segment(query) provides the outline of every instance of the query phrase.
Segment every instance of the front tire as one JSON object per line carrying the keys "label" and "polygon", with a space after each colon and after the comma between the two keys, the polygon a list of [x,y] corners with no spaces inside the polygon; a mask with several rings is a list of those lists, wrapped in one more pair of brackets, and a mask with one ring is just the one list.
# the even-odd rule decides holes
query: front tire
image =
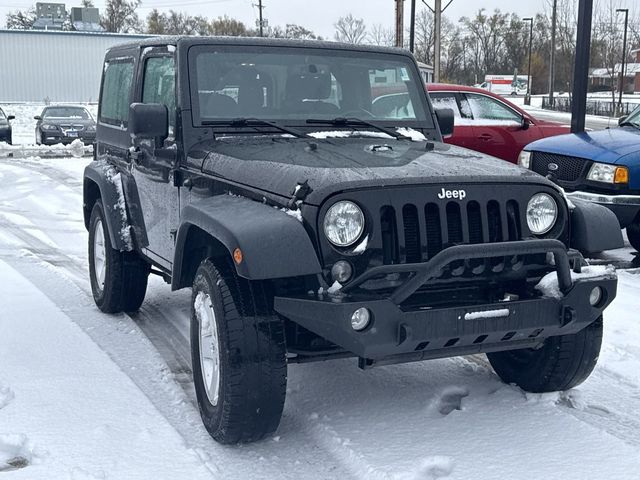
{"label": "front tire", "polygon": [[275,431],[279,424],[285,400],[287,372],[284,326],[282,320],[272,312],[271,300],[264,283],[250,282],[238,277],[233,266],[215,267],[211,260],[204,260],[198,269],[193,283],[191,315],[191,343],[193,376],[196,395],[203,423],[213,439],[222,444],[232,444],[256,441]]}
{"label": "front tire", "polygon": [[93,207],[90,220],[89,237],[89,265],[91,285],[94,300],[99,309],[106,313],[132,312],[138,310],[143,302],[146,291],[150,266],[135,252],[121,252],[112,247],[102,201],[98,200]]}
{"label": "front tire", "polygon": [[632,224],[628,225],[626,229],[627,235],[629,242],[634,249],[638,252],[640,252],[640,215],[634,219]]}
{"label": "front tire", "polygon": [[603,320],[600,316],[595,322],[577,333],[547,338],[539,349],[530,348],[490,353],[487,356],[494,370],[505,383],[514,383],[526,391],[538,393],[568,390],[582,383],[591,373],[595,367],[600,351],[603,328]]}

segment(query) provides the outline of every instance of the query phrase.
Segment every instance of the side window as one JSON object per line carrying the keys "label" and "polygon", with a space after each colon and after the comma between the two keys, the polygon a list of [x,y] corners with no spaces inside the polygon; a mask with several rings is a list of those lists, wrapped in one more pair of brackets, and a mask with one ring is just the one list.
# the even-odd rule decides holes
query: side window
{"label": "side window", "polygon": [[488,120],[492,122],[506,122],[519,124],[521,120],[521,116],[515,111],[498,101],[484,95],[470,94],[466,94],[474,118],[476,121],[481,120]]}
{"label": "side window", "polygon": [[107,61],[103,76],[102,94],[100,101],[100,122],[122,127],[126,127],[128,122],[128,114],[133,76],[133,59],[117,60]]}
{"label": "side window", "polygon": [[163,104],[167,107],[169,114],[169,133],[171,137],[174,132],[176,112],[175,93],[175,73],[174,60],[172,57],[165,56],[161,57],[152,57],[146,60],[145,66],[142,97],[142,103],[158,103]]}
{"label": "side window", "polygon": [[457,101],[454,93],[444,93],[432,92],[434,93],[429,93],[434,109],[444,109],[448,108],[454,111],[454,115],[457,119],[461,117],[461,112]]}

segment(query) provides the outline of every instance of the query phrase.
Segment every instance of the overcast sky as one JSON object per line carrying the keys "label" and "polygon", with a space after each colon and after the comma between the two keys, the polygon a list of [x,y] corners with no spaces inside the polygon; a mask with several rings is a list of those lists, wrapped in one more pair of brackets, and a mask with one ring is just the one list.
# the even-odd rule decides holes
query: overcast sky
{"label": "overcast sky", "polygon": [[[393,27],[395,0],[263,0],[265,18],[273,25],[284,25],[288,23],[301,24],[328,39],[333,39],[335,21],[341,16],[351,13],[364,19],[367,25],[380,24]],[[138,14],[144,19],[151,9],[185,11],[191,14],[200,14],[210,18],[225,15],[239,19],[249,25],[254,26],[258,15],[257,0],[144,0]],[[471,15],[480,8],[491,10],[498,8],[504,11],[514,12],[524,17],[543,11],[546,0],[454,0],[444,14],[456,22],[462,16]],[[9,11],[18,8],[23,9],[35,4],[35,0],[0,0],[0,25],[4,25],[5,14]],[[80,4],[80,0],[67,0],[66,5],[67,9]],[[639,0],[617,0],[631,7]],[[405,0],[405,13],[408,18],[410,7],[410,0]],[[102,10],[104,6],[104,0],[94,0],[95,5]],[[425,0],[429,5],[433,6],[433,0]],[[418,6],[422,6],[423,0],[417,0]],[[65,0],[56,0],[61,3]],[[445,5],[447,0],[442,0]]]}

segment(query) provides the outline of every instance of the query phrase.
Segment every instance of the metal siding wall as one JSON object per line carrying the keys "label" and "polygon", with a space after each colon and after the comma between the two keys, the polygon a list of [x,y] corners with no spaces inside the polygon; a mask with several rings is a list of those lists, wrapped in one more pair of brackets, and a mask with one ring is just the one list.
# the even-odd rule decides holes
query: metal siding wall
{"label": "metal siding wall", "polygon": [[53,102],[96,102],[98,98],[102,65],[106,49],[117,44],[127,42],[141,37],[118,35],[82,34],[63,34],[55,32],[42,32],[0,31],[0,102],[24,102],[31,101],[40,102],[47,99]]}

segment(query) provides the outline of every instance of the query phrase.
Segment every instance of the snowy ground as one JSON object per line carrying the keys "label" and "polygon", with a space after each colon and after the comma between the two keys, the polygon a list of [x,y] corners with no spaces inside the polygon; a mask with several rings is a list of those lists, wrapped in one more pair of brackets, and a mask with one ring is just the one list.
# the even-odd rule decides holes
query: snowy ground
{"label": "snowy ground", "polygon": [[596,371],[584,385],[564,394],[532,395],[500,382],[482,356],[382,367],[362,373],[352,359],[290,367],[287,401],[281,426],[273,437],[257,444],[225,448],[213,442],[202,427],[193,395],[188,346],[189,291],[172,292],[162,281],[153,276],[142,311],[135,315],[102,315],[94,306],[87,277],[86,234],[81,216],[82,172],[87,158],[43,159],[0,159],[0,183],[11,188],[0,189],[0,448],[0,477],[8,479],[165,479],[188,478],[235,479],[483,479],[637,479],[640,466],[640,328],[636,322],[640,301],[640,282],[629,247],[604,255],[597,263],[614,263],[629,269],[620,273],[619,297],[606,313],[604,348]]}

